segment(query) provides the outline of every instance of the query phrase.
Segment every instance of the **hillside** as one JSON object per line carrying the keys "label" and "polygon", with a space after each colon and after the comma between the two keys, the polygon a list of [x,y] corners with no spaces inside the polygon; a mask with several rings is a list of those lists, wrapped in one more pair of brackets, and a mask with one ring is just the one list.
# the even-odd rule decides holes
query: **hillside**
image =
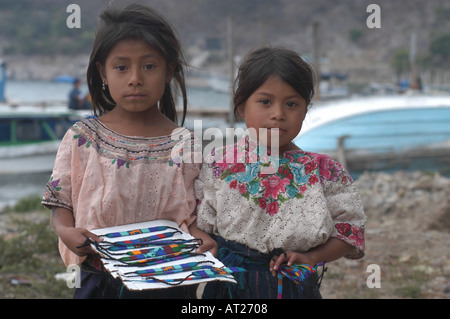
{"label": "hillside", "polygon": [[[148,4],[163,13],[178,31],[190,62],[212,43],[222,49],[213,52],[199,67],[206,68],[226,65],[226,41],[227,17],[232,16],[235,53],[243,56],[250,48],[262,44],[285,45],[312,57],[313,51],[313,22],[319,22],[319,31],[321,67],[323,71],[348,73],[355,82],[382,81],[393,81],[396,75],[391,63],[398,52],[408,52],[412,32],[417,36],[417,57],[423,71],[442,69],[442,63],[449,61],[440,59],[429,50],[432,42],[450,31],[450,2],[445,0],[432,0],[424,2],[419,0],[378,0],[381,10],[381,29],[369,29],[365,23],[369,15],[366,11],[368,5],[375,2],[370,0],[347,0],[343,1],[321,0],[314,1],[300,0],[225,0],[221,1],[203,0],[157,0],[137,2]],[[61,66],[67,65],[66,57],[78,56],[85,61],[90,51],[98,15],[110,1],[100,0],[58,1],[53,0],[31,1],[2,0],[0,7],[0,46],[5,60],[9,62],[11,74],[19,78],[25,75],[32,78],[49,77],[45,69],[45,59],[23,71],[23,61],[40,56],[61,57]],[[66,25],[68,3],[78,3],[81,9],[81,29],[69,29]],[[121,5],[131,1],[114,1]],[[408,66],[402,72],[407,72]]]}

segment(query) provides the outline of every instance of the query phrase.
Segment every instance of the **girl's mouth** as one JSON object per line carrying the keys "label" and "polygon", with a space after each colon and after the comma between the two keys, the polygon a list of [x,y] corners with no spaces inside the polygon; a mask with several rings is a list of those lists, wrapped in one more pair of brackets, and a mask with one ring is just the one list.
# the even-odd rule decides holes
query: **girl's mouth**
{"label": "girl's mouth", "polygon": [[136,100],[145,98],[146,95],[142,94],[128,94],[130,95],[126,95],[125,98],[133,100]]}

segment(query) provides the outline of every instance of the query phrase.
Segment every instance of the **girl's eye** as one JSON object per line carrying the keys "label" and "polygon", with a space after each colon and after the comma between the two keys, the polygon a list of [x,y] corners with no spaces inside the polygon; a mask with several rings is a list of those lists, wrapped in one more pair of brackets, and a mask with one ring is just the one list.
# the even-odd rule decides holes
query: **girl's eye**
{"label": "girl's eye", "polygon": [[294,101],[290,101],[285,104],[289,107],[293,107],[297,106],[297,103],[293,102]]}
{"label": "girl's eye", "polygon": [[125,71],[126,70],[126,66],[116,66],[115,69],[119,71]]}
{"label": "girl's eye", "polygon": [[145,71],[146,70],[150,70],[154,68],[155,66],[151,64],[148,64],[144,66]]}
{"label": "girl's eye", "polygon": [[261,101],[260,99],[260,103],[264,105],[270,105],[270,100],[268,99],[262,99]]}

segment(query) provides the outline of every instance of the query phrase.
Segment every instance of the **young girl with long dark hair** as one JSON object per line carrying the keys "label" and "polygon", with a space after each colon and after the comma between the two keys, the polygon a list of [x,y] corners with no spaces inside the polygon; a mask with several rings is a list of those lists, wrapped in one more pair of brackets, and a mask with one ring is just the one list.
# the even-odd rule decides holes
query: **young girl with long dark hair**
{"label": "young girl with long dark hair", "polygon": [[193,133],[178,125],[173,82],[177,84],[183,100],[182,126],[185,117],[187,104],[184,77],[185,65],[179,41],[174,30],[160,14],[149,8],[138,5],[131,5],[121,10],[110,8],[102,13],[87,71],[87,81],[92,98],[93,111],[95,116],[76,123],[65,135],[57,155],[53,172],[44,195],[43,204],[52,209],[51,222],[60,240],[59,249],[65,265],[81,265],[81,287],[76,289],[74,298],[192,298],[193,289],[182,287],[154,291],[132,292],[127,290],[119,279],[115,279],[102,268],[98,258],[86,243],[87,239],[98,241],[103,240],[88,230],[160,219],[175,221],[184,231],[195,232],[195,203],[193,183],[199,172],[201,163],[186,163],[175,157],[172,151],[180,142],[186,145],[186,140],[193,140]]}
{"label": "young girl with long dark hair", "polygon": [[[250,133],[235,144],[216,150],[206,159],[196,184],[196,194],[199,200],[197,225],[201,229],[214,235],[219,247],[218,257],[225,265],[244,267],[248,272],[236,274],[237,285],[219,282],[207,283],[203,298],[321,298],[317,265],[343,257],[360,259],[364,254],[364,235],[365,215],[359,195],[351,177],[342,165],[325,155],[303,151],[291,141],[299,134],[309,106],[314,95],[314,78],[312,68],[295,52],[282,48],[268,48],[254,50],[244,60],[237,75],[234,98],[235,113],[243,118]],[[267,152],[275,148],[279,155],[272,153],[262,156],[258,149],[265,148]]]}

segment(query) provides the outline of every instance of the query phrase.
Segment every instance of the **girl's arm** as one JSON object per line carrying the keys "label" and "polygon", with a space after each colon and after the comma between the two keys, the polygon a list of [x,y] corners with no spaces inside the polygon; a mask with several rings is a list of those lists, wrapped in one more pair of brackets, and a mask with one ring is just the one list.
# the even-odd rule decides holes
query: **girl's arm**
{"label": "girl's arm", "polygon": [[103,239],[85,229],[75,228],[75,221],[73,215],[71,211],[67,209],[59,207],[54,207],[52,210],[51,219],[51,223],[55,231],[58,236],[62,241],[72,252],[81,257],[94,253],[90,246],[91,245],[86,245],[86,240],[89,238],[96,242],[101,242]]}
{"label": "girl's arm", "polygon": [[203,245],[198,248],[196,252],[198,253],[202,253],[207,251],[211,252],[213,256],[217,256],[218,249],[218,245],[217,243],[209,234],[202,230],[197,227],[197,223],[195,222],[188,227],[190,233],[194,238],[198,238],[202,239],[203,243]]}
{"label": "girl's arm", "polygon": [[283,263],[287,263],[290,267],[293,263],[302,264],[315,265],[322,261],[331,262],[340,258],[348,254],[354,247],[339,239],[332,237],[324,244],[320,246],[314,248],[304,253],[299,253],[291,251],[287,251],[286,253],[272,259],[270,263],[270,270],[274,276],[278,267]]}

